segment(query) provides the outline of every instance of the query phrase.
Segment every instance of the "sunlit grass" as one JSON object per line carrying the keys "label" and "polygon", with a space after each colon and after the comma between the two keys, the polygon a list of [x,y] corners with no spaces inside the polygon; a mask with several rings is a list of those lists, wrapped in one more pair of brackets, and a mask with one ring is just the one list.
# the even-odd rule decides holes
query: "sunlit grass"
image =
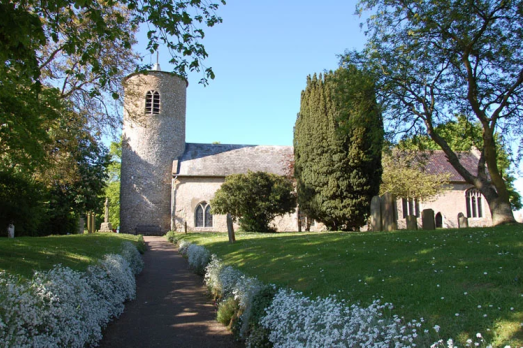
{"label": "sunlit grass", "polygon": [[207,247],[224,259],[225,263],[232,265],[249,275],[256,276],[263,281],[293,288],[311,296],[324,296],[335,293],[339,298],[368,304],[377,298],[394,304],[396,313],[408,319],[425,318],[431,326],[441,325],[440,338],[463,339],[474,336],[479,332],[496,346],[523,346],[523,224],[493,228],[465,229],[449,229],[433,231],[403,231],[376,233],[285,233],[270,234],[237,233],[237,244],[228,244],[226,234],[189,234],[180,236]]}
{"label": "sunlit grass", "polygon": [[121,245],[124,241],[138,242],[139,237],[134,235],[107,233],[96,233],[92,234],[59,236],[37,237],[19,237],[12,239],[4,238],[0,239],[0,269],[14,275],[21,275],[28,278],[32,276],[33,272],[47,270],[58,264],[80,271],[86,270],[88,266],[109,253],[116,253],[120,251]]}

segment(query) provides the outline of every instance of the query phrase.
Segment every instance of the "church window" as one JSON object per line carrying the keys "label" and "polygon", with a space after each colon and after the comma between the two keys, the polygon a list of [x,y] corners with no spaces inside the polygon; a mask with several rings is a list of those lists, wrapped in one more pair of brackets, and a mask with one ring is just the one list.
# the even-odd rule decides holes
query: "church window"
{"label": "church window", "polygon": [[419,217],[420,215],[420,207],[418,199],[408,198],[409,199],[403,198],[402,200],[403,214],[403,218],[405,218],[410,215],[415,215],[413,216]]}
{"label": "church window", "polygon": [[479,218],[483,217],[482,200],[482,195],[476,188],[472,188],[466,191],[466,203],[467,217],[472,218]]}
{"label": "church window", "polygon": [[213,225],[213,217],[211,213],[211,207],[208,203],[204,202],[201,203],[197,205],[195,212],[195,227],[212,227]]}
{"label": "church window", "polygon": [[159,114],[160,110],[160,96],[158,91],[148,91],[146,94],[145,113],[148,114]]}

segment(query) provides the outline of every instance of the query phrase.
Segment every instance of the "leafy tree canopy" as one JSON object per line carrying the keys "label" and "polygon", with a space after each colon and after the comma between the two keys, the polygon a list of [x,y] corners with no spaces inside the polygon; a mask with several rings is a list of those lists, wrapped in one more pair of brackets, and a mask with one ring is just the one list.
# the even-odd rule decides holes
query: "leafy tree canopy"
{"label": "leafy tree canopy", "polygon": [[[452,150],[457,152],[462,151],[469,151],[483,147],[482,130],[481,126],[478,122],[470,121],[465,116],[457,116],[457,119],[437,126],[436,129],[440,135],[449,145]],[[496,141],[498,158],[497,159],[498,167],[509,191],[510,203],[513,210],[518,210],[522,208],[521,198],[514,186],[515,178],[511,169],[512,160],[510,155],[504,148],[501,141]],[[421,134],[401,140],[398,145],[398,149],[417,150],[440,150],[440,148],[427,134]],[[499,139],[499,137],[496,133],[494,138]]]}
{"label": "leafy tree canopy", "polygon": [[294,211],[296,207],[296,198],[293,192],[293,185],[291,181],[284,177],[273,174],[262,172],[252,172],[250,171],[246,174],[235,174],[226,177],[225,181],[217,191],[214,198],[211,200],[212,214],[230,214],[233,219],[238,221],[242,230],[250,232],[270,232],[275,230],[269,225],[274,218]]}
{"label": "leafy tree canopy", "polygon": [[450,174],[429,174],[425,169],[427,157],[422,153],[411,151],[402,151],[394,150],[392,151],[387,151],[383,154],[382,163],[383,168],[382,183],[380,187],[380,195],[390,193],[399,198],[415,198],[428,201],[437,195],[443,193],[446,189],[449,182]]}
{"label": "leafy tree canopy", "polygon": [[[523,2],[516,0],[477,0],[465,2],[454,0],[433,1],[359,0],[358,11],[372,10],[367,25],[368,42],[363,52],[348,52],[344,60],[373,72],[377,85],[377,89],[386,122],[396,134],[418,134],[424,132],[444,151],[451,164],[466,181],[480,190],[489,204],[494,224],[515,222],[509,200],[510,195],[498,164],[498,142],[516,141],[521,144],[523,117],[523,39]],[[456,119],[456,115],[464,115],[469,121],[476,120],[481,126],[482,144],[478,148],[481,154],[476,172],[471,173],[460,164],[458,156],[440,132],[438,126]]]}

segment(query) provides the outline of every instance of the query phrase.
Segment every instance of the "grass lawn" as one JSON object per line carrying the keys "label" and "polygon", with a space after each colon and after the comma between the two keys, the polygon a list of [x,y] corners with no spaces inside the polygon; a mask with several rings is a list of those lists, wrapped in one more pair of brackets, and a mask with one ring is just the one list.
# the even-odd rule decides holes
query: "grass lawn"
{"label": "grass lawn", "polygon": [[56,264],[61,264],[70,268],[81,271],[86,270],[88,266],[109,253],[116,253],[120,251],[121,245],[124,241],[131,241],[138,245],[140,236],[123,234],[105,233],[97,233],[93,234],[73,235],[38,237],[19,237],[12,239],[0,238],[0,269],[14,275],[21,275],[29,279],[35,270],[46,270],[52,268]]}
{"label": "grass lawn", "polygon": [[424,318],[430,326],[439,325],[441,329],[439,335],[443,340],[451,337],[463,344],[466,337],[474,337],[479,331],[492,345],[501,346],[523,347],[523,224],[492,228],[458,229],[444,229],[433,231],[405,231],[370,233],[278,233],[270,234],[248,233],[237,233],[237,244],[228,244],[226,233],[196,233],[177,236],[207,247],[221,257],[227,264],[232,265],[251,276],[256,276],[262,281],[292,288],[312,297],[335,294],[341,299],[368,304],[377,298],[395,305],[394,313],[409,319]]}

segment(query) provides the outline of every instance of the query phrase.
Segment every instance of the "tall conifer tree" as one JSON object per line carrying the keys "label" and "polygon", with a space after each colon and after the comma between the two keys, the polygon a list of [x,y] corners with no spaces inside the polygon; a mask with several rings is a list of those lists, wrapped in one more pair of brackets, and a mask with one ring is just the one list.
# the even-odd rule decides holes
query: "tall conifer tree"
{"label": "tall conifer tree", "polygon": [[307,85],[301,96],[301,104],[294,132],[295,172],[300,210],[309,217],[324,223],[331,230],[352,230],[363,226],[370,211],[370,199],[378,193],[382,170],[381,165],[381,150],[383,139],[383,123],[376,103],[372,82],[352,66],[322,75],[307,76]]}

